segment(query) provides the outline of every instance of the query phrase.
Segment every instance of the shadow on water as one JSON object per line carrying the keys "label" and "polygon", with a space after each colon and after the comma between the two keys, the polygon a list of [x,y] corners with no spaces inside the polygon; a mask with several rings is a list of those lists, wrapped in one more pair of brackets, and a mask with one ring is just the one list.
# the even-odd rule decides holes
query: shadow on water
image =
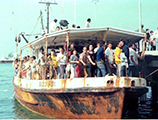
{"label": "shadow on water", "polygon": [[22,119],[50,119],[39,114],[33,112],[29,110],[23,106],[14,98],[13,101],[13,105],[14,103],[13,107],[13,111],[17,118]]}
{"label": "shadow on water", "polygon": [[127,119],[154,119],[158,118],[158,110],[157,112],[158,104],[158,100],[156,104],[154,102],[153,104],[152,89],[151,87],[148,87],[148,91],[149,90],[146,94],[146,101],[142,101],[142,103],[139,98],[138,102],[138,106],[134,108],[136,108],[137,109],[132,109],[127,111],[125,114],[126,115],[122,118]]}

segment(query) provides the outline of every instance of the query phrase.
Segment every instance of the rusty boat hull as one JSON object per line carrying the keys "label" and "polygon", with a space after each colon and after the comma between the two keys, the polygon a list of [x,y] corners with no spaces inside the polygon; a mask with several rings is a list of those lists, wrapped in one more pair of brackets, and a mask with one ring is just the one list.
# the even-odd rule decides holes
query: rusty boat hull
{"label": "rusty boat hull", "polygon": [[[66,119],[119,119],[123,117],[124,113],[128,108],[137,104],[138,97],[139,97],[144,94],[148,91],[146,87],[132,86],[134,87],[118,87],[114,85],[119,85],[118,83],[106,86],[92,87],[91,88],[89,83],[87,88],[85,84],[89,82],[83,81],[84,87],[76,88],[77,87],[71,88],[69,88],[68,85],[70,81],[72,82],[72,80],[64,80],[60,80],[61,84],[61,88],[59,89],[51,89],[53,88],[46,89],[46,87],[49,87],[58,80],[54,81],[43,80],[40,84],[43,88],[39,89],[35,88],[29,86],[30,83],[25,83],[27,87],[23,87],[24,81],[25,80],[17,79],[15,83],[13,79],[15,97],[22,105],[26,107],[32,111],[40,114],[50,118],[55,118],[55,119],[59,118]],[[43,81],[44,82],[48,83],[44,85]],[[143,81],[141,81],[141,84],[143,84]],[[119,80],[121,84],[121,79]],[[18,82],[20,84],[15,84]],[[118,81],[118,78],[115,79]],[[126,79],[126,83],[128,83],[127,81]],[[140,81],[139,79],[139,83],[140,85]],[[43,86],[41,85],[43,82]],[[81,81],[82,79],[78,80]],[[33,85],[33,80],[32,83]]]}

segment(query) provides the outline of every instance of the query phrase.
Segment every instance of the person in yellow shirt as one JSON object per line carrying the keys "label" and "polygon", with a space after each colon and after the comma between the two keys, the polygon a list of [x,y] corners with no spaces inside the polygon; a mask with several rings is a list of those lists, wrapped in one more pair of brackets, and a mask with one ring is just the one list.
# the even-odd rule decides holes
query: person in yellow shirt
{"label": "person in yellow shirt", "polygon": [[48,57],[50,60],[51,58],[50,69],[50,78],[49,76],[50,79],[55,78],[57,78],[57,70],[58,66],[56,54],[54,48],[53,50],[52,48],[51,53]]}
{"label": "person in yellow shirt", "polygon": [[122,51],[121,47],[123,46],[119,43],[121,42],[119,42],[115,50],[114,57],[115,55],[115,64],[117,65],[116,70],[116,75],[119,76],[120,76],[121,68],[121,62],[120,55]]}

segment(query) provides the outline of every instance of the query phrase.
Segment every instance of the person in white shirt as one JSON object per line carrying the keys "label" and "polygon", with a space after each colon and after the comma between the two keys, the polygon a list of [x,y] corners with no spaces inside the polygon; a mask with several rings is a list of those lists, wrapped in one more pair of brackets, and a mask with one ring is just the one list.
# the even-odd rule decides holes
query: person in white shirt
{"label": "person in white shirt", "polygon": [[155,39],[156,43],[156,49],[158,52],[158,28],[157,26],[157,30],[154,31],[154,37],[156,40]]}
{"label": "person in white shirt", "polygon": [[45,79],[46,75],[45,77],[45,68],[46,70],[45,65],[45,59],[43,58],[45,58],[44,54],[44,50],[42,46],[40,49],[40,51],[38,61],[38,65],[40,66],[39,70],[40,74],[40,78],[43,79]]}
{"label": "person in white shirt", "polygon": [[109,41],[108,46],[104,53],[105,55],[105,62],[107,70],[108,73],[111,74],[112,74],[113,62],[113,56],[112,43],[110,43]]}
{"label": "person in white shirt", "polygon": [[23,68],[23,77],[26,79],[30,79],[30,75],[29,64],[29,59],[28,61],[26,56],[24,57]]}
{"label": "person in white shirt", "polygon": [[85,28],[90,28],[89,22],[90,24],[91,20],[92,19],[88,18],[86,24],[85,23]]}
{"label": "person in white shirt", "polygon": [[50,32],[55,32],[56,30],[57,25],[56,27],[57,19],[53,19],[55,20],[50,24]]}
{"label": "person in white shirt", "polygon": [[32,60],[30,65],[31,67],[31,75],[32,79],[34,79],[34,75],[36,70],[36,60],[35,62],[36,57],[34,56],[32,56],[32,59],[30,60]]}
{"label": "person in white shirt", "polygon": [[[131,73],[133,74],[130,76],[135,77],[139,77],[139,72],[138,59],[142,59],[144,57],[143,54],[140,56],[137,54],[135,50],[134,51],[135,45],[132,43],[130,43],[129,46],[130,58],[129,56],[130,62],[129,66],[130,72]],[[144,50],[141,52],[144,53]]]}
{"label": "person in white shirt", "polygon": [[15,70],[15,74],[16,76],[18,72],[19,62],[18,64],[18,59],[15,59],[14,63],[13,61],[13,67]]}
{"label": "person in white shirt", "polygon": [[66,54],[65,56],[63,48],[59,48],[60,53],[58,53],[57,57],[57,61],[59,68],[60,73],[59,77],[60,79],[64,79],[64,76],[67,62],[66,61]]}
{"label": "person in white shirt", "polygon": [[42,46],[40,49],[40,51],[38,59],[38,64],[41,65],[42,59],[42,58],[46,57],[44,55],[44,50]]}
{"label": "person in white shirt", "polygon": [[[156,45],[154,38],[154,34],[153,31],[150,31],[150,37],[149,41],[150,45],[149,47],[149,51],[154,50],[156,49]],[[154,49],[154,48],[155,48],[155,49]]]}
{"label": "person in white shirt", "polygon": [[127,57],[126,57],[124,52],[123,51],[120,55],[121,63],[121,75],[119,76],[127,76],[128,62]]}
{"label": "person in white shirt", "polygon": [[100,46],[100,43],[97,43],[97,46],[94,50],[94,54],[96,54]]}

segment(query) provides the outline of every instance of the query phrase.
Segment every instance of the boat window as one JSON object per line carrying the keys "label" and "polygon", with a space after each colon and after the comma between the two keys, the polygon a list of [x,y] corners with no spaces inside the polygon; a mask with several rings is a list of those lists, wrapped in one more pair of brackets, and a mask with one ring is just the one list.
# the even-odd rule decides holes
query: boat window
{"label": "boat window", "polygon": [[135,80],[131,81],[131,86],[135,86],[135,81],[133,81]]}
{"label": "boat window", "polygon": [[114,82],[113,80],[108,80],[107,82],[107,86],[113,86]]}

